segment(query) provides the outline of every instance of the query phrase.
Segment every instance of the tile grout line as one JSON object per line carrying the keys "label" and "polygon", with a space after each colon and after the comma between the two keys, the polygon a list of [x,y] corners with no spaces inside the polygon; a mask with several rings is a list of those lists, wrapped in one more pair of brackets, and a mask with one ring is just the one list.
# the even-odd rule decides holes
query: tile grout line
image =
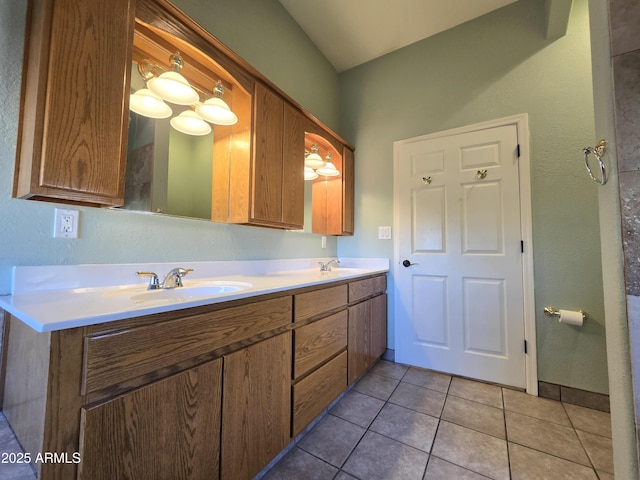
{"label": "tile grout line", "polygon": [[510,452],[509,443],[509,437],[508,433],[506,417],[507,413],[505,398],[504,393],[504,387],[501,387],[500,390],[502,404],[503,418],[504,429],[506,446],[507,454],[507,462],[509,474],[509,479],[513,479],[513,474],[511,464]]}
{"label": "tile grout line", "polygon": [[[341,468],[347,463],[362,441],[363,439],[370,430],[371,425],[373,424],[387,404],[389,403],[389,400],[402,381],[406,373],[409,369],[407,368],[401,379],[398,380],[398,383],[393,389],[389,395],[386,401],[385,399],[383,405],[378,412],[367,426],[368,427],[364,427],[365,431],[361,438],[358,441],[345,460],[339,468],[336,476],[341,472],[343,472],[351,476],[355,476],[350,473],[345,471]],[[374,374],[373,371],[375,364],[371,369],[367,371],[365,375]],[[363,393],[356,390],[355,391],[363,395],[366,395],[372,398],[378,398]],[[393,378],[382,375],[376,374],[384,378],[390,378],[395,381]],[[329,411],[328,414],[332,414]],[[388,439],[389,437],[384,436]],[[381,398],[377,400],[382,400]],[[340,416],[336,418],[341,418]],[[349,420],[341,419],[347,421]],[[361,380],[360,378],[358,382]],[[348,422],[353,423],[354,422]]]}
{"label": "tile grout line", "polygon": [[581,438],[577,433],[577,430],[571,417],[565,406],[564,402],[560,401],[563,410],[567,416],[574,433],[578,440],[581,447],[587,458],[596,477],[596,478],[600,478],[600,476],[597,472],[596,468]]}
{"label": "tile grout line", "polygon": [[433,451],[435,446],[436,440],[440,426],[442,421],[442,417],[449,393],[451,387],[452,379],[450,376],[445,394],[445,398],[443,404],[442,409],[438,418],[438,423],[435,430],[429,453],[427,464],[425,467],[425,472],[422,474],[425,479],[426,473],[434,455],[433,456]]}

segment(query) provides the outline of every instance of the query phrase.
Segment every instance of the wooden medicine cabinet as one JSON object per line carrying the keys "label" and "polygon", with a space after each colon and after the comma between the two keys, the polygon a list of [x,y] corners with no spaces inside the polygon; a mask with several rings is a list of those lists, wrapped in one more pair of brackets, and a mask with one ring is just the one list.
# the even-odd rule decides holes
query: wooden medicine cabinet
{"label": "wooden medicine cabinet", "polygon": [[71,0],[31,0],[28,9],[20,114],[14,187],[14,197],[72,203],[117,206],[123,203],[126,154],[126,136],[128,121],[128,91],[134,21],[133,0],[105,0],[86,2]]}
{"label": "wooden medicine cabinet", "polygon": [[[225,222],[288,229],[304,228],[304,152],[308,134],[317,136],[334,149],[333,158],[340,163],[341,175],[321,186],[319,181],[313,188],[313,232],[331,235],[353,234],[353,148],[286,95],[272,83],[167,0],[94,0],[86,3],[69,0],[30,0],[29,5],[13,197],[85,205],[119,207]],[[168,127],[169,120],[146,120],[129,110],[129,95],[145,84],[138,72],[138,64],[146,60],[168,71],[170,56],[177,52],[184,60],[183,74],[200,93],[202,102],[221,81],[225,100],[239,119],[234,126],[215,125],[207,140],[194,141]],[[156,167],[154,158],[172,149],[180,152],[175,162],[165,159]],[[132,137],[141,131],[163,142],[151,145],[148,139]],[[194,151],[205,152],[197,167],[191,158]],[[181,144],[187,148],[173,146],[173,138],[182,135]],[[176,115],[186,107],[171,107]]]}

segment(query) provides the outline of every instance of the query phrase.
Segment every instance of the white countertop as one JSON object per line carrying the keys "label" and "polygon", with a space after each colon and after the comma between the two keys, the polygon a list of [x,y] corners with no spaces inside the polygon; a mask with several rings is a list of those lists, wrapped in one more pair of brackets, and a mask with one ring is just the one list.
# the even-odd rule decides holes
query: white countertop
{"label": "white countertop", "polygon": [[[228,301],[309,286],[356,278],[389,271],[389,260],[377,258],[340,258],[340,265],[327,272],[320,272],[318,262],[328,262],[328,258],[305,259],[197,262],[146,264],[73,265],[69,266],[18,266],[13,269],[12,294],[0,296],[0,307],[39,332],[48,332]],[[148,279],[136,277],[136,271],[152,271],[157,273],[161,282],[167,272],[176,267],[192,268],[193,272],[183,278],[184,287],[171,290],[147,290]],[[210,295],[206,287],[215,284],[238,286],[243,289]]]}

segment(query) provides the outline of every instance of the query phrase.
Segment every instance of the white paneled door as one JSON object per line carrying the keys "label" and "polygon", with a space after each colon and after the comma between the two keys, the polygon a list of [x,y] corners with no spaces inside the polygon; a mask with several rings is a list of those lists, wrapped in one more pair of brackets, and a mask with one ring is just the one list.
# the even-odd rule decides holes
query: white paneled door
{"label": "white paneled door", "polygon": [[397,252],[399,265],[395,270],[396,361],[408,364],[518,387],[526,387],[524,340],[523,283],[517,126],[507,125],[437,138],[400,142],[396,150],[396,178]]}

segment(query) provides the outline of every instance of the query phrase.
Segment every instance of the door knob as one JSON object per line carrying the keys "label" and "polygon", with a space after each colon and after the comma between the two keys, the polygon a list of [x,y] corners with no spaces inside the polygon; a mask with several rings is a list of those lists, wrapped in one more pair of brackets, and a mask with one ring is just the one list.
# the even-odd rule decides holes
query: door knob
{"label": "door knob", "polygon": [[405,267],[409,267],[413,265],[417,265],[417,263],[413,263],[406,259],[402,262],[402,265]]}

